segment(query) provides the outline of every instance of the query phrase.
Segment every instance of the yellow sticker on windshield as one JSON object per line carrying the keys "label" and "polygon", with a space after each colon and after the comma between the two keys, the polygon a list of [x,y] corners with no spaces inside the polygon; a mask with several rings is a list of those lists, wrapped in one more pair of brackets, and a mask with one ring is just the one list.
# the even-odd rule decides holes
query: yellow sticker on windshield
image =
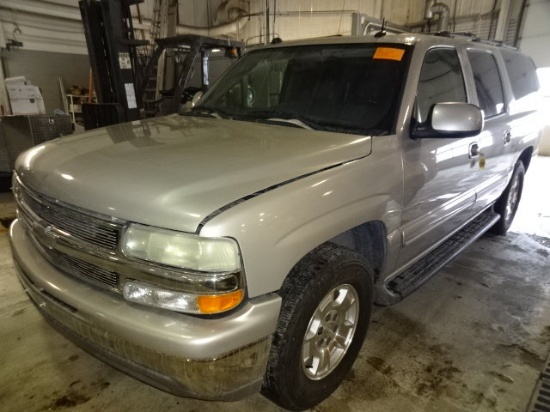
{"label": "yellow sticker on windshield", "polygon": [[403,57],[405,50],[396,48],[382,47],[378,47],[375,52],[373,58],[373,59],[377,59],[392,60],[401,61]]}

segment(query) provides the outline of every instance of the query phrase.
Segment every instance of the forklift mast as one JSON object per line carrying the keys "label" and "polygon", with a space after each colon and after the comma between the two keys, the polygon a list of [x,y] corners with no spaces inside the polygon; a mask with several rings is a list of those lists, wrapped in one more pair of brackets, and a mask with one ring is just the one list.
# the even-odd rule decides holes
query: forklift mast
{"label": "forklift mast", "polygon": [[136,87],[139,77],[138,47],[150,45],[148,41],[135,39],[130,6],[144,1],[142,0],[78,0],[82,17],[95,88],[99,104],[88,104],[82,110],[95,113],[84,113],[86,127],[86,118],[92,118],[96,122],[95,127],[140,119],[140,104],[136,94]]}

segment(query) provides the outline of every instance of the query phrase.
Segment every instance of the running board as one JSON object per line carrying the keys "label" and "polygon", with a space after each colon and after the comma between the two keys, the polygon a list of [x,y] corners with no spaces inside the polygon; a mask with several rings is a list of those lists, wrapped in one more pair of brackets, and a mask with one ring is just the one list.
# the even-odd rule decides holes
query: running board
{"label": "running board", "polygon": [[389,282],[388,289],[404,298],[428,280],[440,269],[449,262],[468,246],[483,234],[499,220],[500,216],[491,210],[487,210],[481,214],[435,249]]}
{"label": "running board", "polygon": [[538,380],[527,411],[528,412],[546,412],[550,411],[550,354],[544,368]]}

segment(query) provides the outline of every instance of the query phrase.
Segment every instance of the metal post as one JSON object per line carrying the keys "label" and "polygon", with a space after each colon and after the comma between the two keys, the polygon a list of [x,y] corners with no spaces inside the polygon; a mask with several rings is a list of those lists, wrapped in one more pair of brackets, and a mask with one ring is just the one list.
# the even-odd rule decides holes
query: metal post
{"label": "metal post", "polygon": [[510,7],[510,0],[502,0],[501,3],[495,36],[495,40],[500,41],[504,41],[506,37],[506,33],[508,24],[508,19]]}
{"label": "metal post", "polygon": [[270,35],[270,0],[266,0],[266,44],[269,44],[271,40]]}
{"label": "metal post", "polygon": [[202,63],[201,67],[202,71],[202,91],[205,92],[208,90],[209,86],[209,51],[207,50],[202,50]]}
{"label": "metal post", "polygon": [[[10,105],[9,101],[5,87],[0,86],[0,116],[6,115],[10,109]],[[5,85],[4,60],[3,53],[0,53],[0,85]],[[0,51],[6,48],[6,43],[3,30],[2,24],[0,21]]]}

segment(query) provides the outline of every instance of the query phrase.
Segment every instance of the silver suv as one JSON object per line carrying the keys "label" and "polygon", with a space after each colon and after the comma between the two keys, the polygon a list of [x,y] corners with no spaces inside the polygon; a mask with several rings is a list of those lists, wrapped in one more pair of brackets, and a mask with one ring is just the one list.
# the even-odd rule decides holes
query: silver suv
{"label": "silver suv", "polygon": [[67,336],[104,361],[152,385],[179,395],[215,400],[236,400],[259,391],[280,405],[294,411],[311,407],[329,396],[346,377],[363,343],[373,303],[387,305],[401,300],[489,228],[503,235],[511,224],[520,199],[524,175],[540,140],[536,71],[530,59],[516,51],[468,39],[407,34],[393,36],[333,38],[278,44],[249,52],[223,75],[190,112],[115,126],[57,140],[31,149],[18,159],[12,185],[20,211],[10,230],[14,259],[23,286],[44,317]]}

